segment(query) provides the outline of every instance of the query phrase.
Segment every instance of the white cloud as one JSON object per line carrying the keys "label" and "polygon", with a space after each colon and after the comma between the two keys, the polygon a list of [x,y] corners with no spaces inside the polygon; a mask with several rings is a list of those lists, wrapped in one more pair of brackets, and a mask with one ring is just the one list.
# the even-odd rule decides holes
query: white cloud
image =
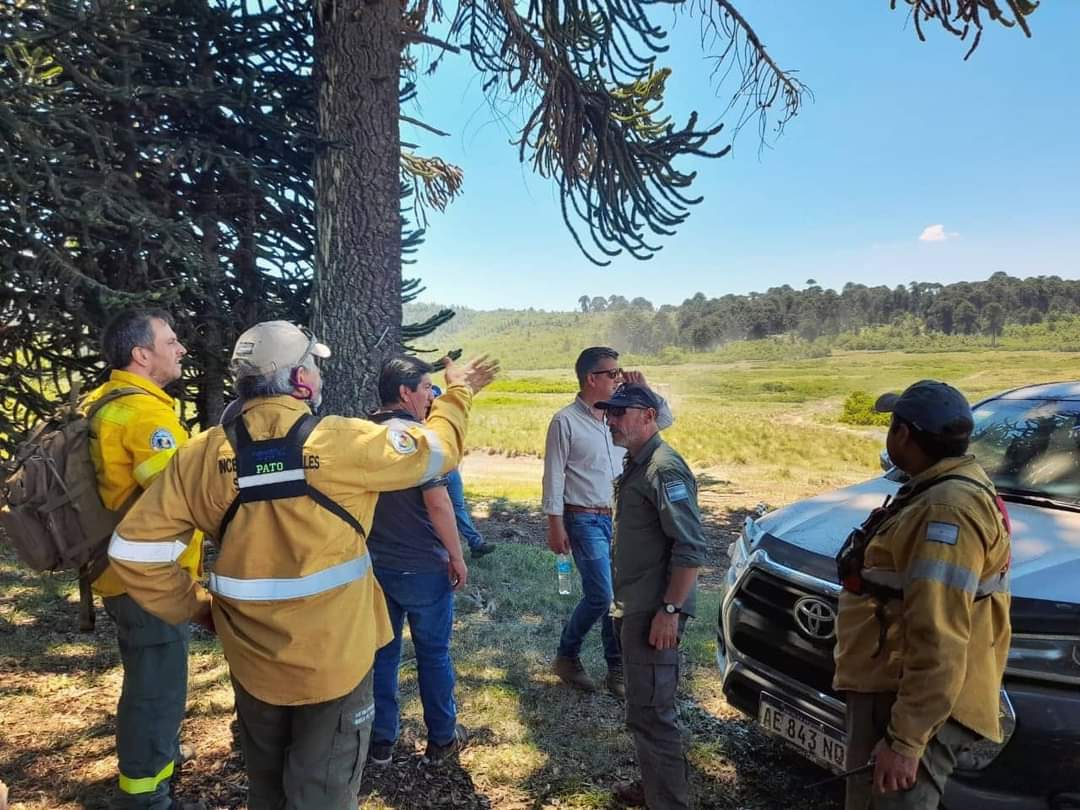
{"label": "white cloud", "polygon": [[943,224],[934,224],[926,227],[919,236],[919,241],[930,242],[942,242],[959,236],[958,232],[946,232]]}

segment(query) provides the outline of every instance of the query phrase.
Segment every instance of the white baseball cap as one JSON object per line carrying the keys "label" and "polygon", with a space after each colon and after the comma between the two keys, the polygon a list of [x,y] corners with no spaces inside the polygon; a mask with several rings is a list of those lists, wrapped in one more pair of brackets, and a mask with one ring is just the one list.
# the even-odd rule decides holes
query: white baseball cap
{"label": "white baseball cap", "polygon": [[283,320],[277,320],[258,323],[240,335],[234,348],[230,365],[230,371],[235,379],[252,376],[266,376],[282,369],[290,369],[302,365],[309,355],[325,359],[331,356],[330,348],[319,342],[310,331]]}

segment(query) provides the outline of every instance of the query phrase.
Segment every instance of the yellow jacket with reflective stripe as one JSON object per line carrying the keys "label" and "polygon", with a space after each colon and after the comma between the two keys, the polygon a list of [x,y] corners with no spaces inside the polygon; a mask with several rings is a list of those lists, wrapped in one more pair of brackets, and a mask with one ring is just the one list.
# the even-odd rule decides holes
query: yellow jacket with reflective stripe
{"label": "yellow jacket with reflective stripe", "polygon": [[[994,742],[1002,739],[999,718],[999,695],[1011,636],[1007,571],[1010,559],[1010,539],[1001,515],[989,493],[964,481],[945,481],[926,490],[884,523],[866,548],[864,577],[902,589],[903,600],[891,600],[884,606],[887,630],[883,647],[878,651],[881,625],[875,611],[878,604],[872,597],[841,593],[837,629],[835,689],[859,692],[897,692],[887,731],[894,751],[920,758],[931,738],[949,717]],[[940,476],[959,475],[993,486],[973,456],[947,458],[917,476],[898,492],[898,499],[915,486]],[[989,592],[987,597],[976,600],[976,595]]]}
{"label": "yellow jacket with reflective stripe", "polygon": [[[234,453],[221,427],[215,427],[189,440],[116,530],[108,553],[129,594],[144,608],[171,623],[201,615],[212,595],[212,617],[233,675],[253,696],[273,705],[300,705],[328,701],[351,692],[370,669],[377,649],[393,639],[384,597],[372,573],[365,540],[344,520],[305,496],[240,505],[220,544],[208,590],[187,578],[174,562],[184,549],[184,536],[194,527],[215,538],[223,517],[239,490]],[[337,415],[323,418],[303,446],[305,480],[348,511],[367,531],[370,527],[379,492],[409,488],[454,468],[460,460],[472,394],[468,388],[455,384],[434,403],[429,421],[405,429]],[[289,396],[257,398],[244,403],[242,417],[253,441],[283,437],[298,419],[309,412],[306,404]]]}
{"label": "yellow jacket with reflective stripe", "polygon": [[[106,508],[115,510],[126,504],[138,490],[146,488],[167,465],[178,447],[188,440],[188,436],[176,413],[174,400],[154,383],[141,376],[115,369],[107,382],[89,394],[85,402],[86,407],[114,389],[135,388],[145,393],[127,395],[112,401],[98,411],[91,426],[90,452],[97,476],[99,493]],[[110,566],[94,581],[94,591],[104,597],[124,594],[124,588]],[[194,579],[200,575],[201,555],[201,534],[196,542],[191,542],[178,562]]]}

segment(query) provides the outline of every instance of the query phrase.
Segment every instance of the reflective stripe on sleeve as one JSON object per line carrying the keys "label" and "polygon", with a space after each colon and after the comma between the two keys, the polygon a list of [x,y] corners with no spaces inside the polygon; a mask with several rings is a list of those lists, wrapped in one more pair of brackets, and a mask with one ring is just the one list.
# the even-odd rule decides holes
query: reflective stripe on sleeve
{"label": "reflective stripe on sleeve", "polygon": [[129,562],[146,563],[161,563],[175,561],[187,548],[187,544],[178,540],[147,542],[134,542],[126,539],[114,532],[109,545],[108,554],[110,558]]}
{"label": "reflective stripe on sleeve", "polygon": [[429,452],[430,453],[427,466],[423,474],[422,483],[426,482],[438,476],[442,470],[445,463],[446,453],[443,445],[437,434],[432,430],[425,428],[419,428],[427,440]]}
{"label": "reflective stripe on sleeve", "polygon": [[164,470],[175,453],[177,449],[173,448],[167,450],[159,451],[137,466],[133,471],[133,476],[138,484],[144,488],[150,481]]}
{"label": "reflective stripe on sleeve", "polygon": [[382,424],[389,429],[393,429],[405,431],[418,431],[426,438],[430,455],[420,483],[424,483],[438,476],[442,471],[446,457],[446,453],[443,443],[435,432],[417,423],[399,418],[393,418]]}
{"label": "reflective stripe on sleeve", "polygon": [[303,469],[290,469],[271,473],[267,473],[256,475],[238,477],[238,488],[243,489],[249,487],[262,486],[289,481],[302,480],[306,477]]}
{"label": "reflective stripe on sleeve", "polygon": [[979,583],[978,575],[971,569],[941,560],[931,559],[919,559],[912,564],[907,573],[907,579],[908,583],[918,580],[934,582],[972,594],[976,593]]}
{"label": "reflective stripe on sleeve", "polygon": [[141,794],[153,793],[162,782],[170,778],[174,771],[174,762],[170,761],[154,776],[150,777],[134,778],[125,776],[122,772],[119,776],[119,788],[123,793],[136,795]]}
{"label": "reflective stripe on sleeve", "polygon": [[365,576],[372,569],[368,554],[363,556],[302,577],[294,578],[278,578],[244,579],[224,576],[213,573],[209,575],[209,590],[216,595],[240,601],[277,601],[309,597],[348,584]]}

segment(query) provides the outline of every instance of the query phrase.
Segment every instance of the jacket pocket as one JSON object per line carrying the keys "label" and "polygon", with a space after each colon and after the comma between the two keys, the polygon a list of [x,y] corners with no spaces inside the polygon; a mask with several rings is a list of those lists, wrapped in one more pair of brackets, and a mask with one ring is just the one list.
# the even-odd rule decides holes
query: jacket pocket
{"label": "jacket pocket", "polygon": [[375,708],[370,688],[358,690],[349,696],[343,703],[331,747],[327,776],[329,793],[333,794],[333,788],[348,785],[358,788],[367,754]]}

